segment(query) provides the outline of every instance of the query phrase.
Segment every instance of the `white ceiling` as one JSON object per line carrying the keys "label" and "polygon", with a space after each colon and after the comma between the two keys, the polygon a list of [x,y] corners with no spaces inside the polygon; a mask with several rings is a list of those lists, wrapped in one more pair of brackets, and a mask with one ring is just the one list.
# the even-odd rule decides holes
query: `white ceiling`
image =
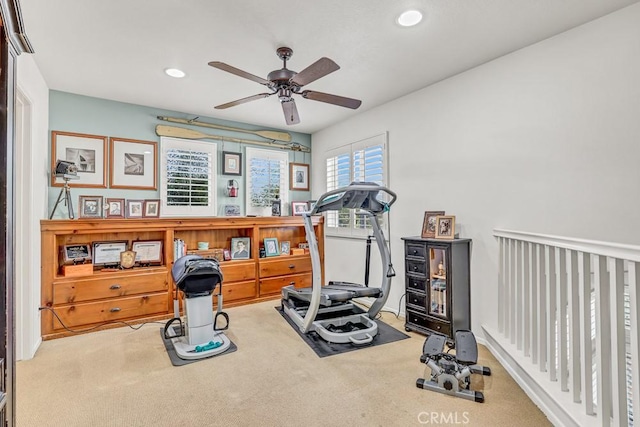
{"label": "white ceiling", "polygon": [[[295,131],[310,133],[446,78],[634,3],[640,0],[266,0],[253,0],[20,0],[26,32],[35,50],[34,57],[50,89],[212,117]],[[288,46],[295,51],[287,67],[299,72],[321,57],[332,58],[342,69],[309,84],[304,88],[363,100],[360,110],[354,110],[296,97],[301,123],[286,127],[278,98],[274,96],[223,110],[214,110],[213,106],[267,91],[263,85],[207,66],[209,61],[221,61],[263,78],[271,71],[282,68],[282,63],[274,51],[281,46]],[[395,22],[396,15],[408,8],[420,9],[426,17],[414,28],[401,28]],[[174,79],[165,75],[163,69],[174,66],[188,73],[186,78]]]}

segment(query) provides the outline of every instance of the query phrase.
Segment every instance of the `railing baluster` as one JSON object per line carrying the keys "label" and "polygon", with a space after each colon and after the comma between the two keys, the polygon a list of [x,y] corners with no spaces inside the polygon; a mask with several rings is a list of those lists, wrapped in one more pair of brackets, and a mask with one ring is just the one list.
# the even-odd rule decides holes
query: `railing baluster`
{"label": "railing baluster", "polygon": [[499,261],[498,278],[498,329],[500,333],[504,333],[505,328],[504,325],[504,316],[505,308],[503,299],[505,284],[504,285],[505,275],[504,248],[505,240],[501,236],[498,240],[499,252],[499,256],[498,263]]}
{"label": "railing baluster", "polygon": [[546,278],[547,291],[548,301],[547,305],[548,309],[546,314],[547,316],[547,369],[550,381],[557,381],[557,376],[556,359],[557,353],[556,316],[557,306],[556,283],[556,270],[555,247],[549,245],[548,250],[548,268]]}
{"label": "railing baluster", "polygon": [[523,305],[524,305],[522,276],[522,248],[523,242],[519,240],[516,245],[516,318],[516,345],[518,350],[523,350],[523,311],[524,313]]}
{"label": "railing baluster", "polygon": [[566,251],[563,247],[555,251],[558,255],[557,273],[558,295],[558,318],[557,322],[558,326],[558,349],[560,386],[562,391],[568,391],[568,339],[567,330],[568,326],[567,321],[567,306],[568,302],[567,293],[567,274]]}
{"label": "railing baluster", "polygon": [[630,302],[630,329],[631,333],[630,340],[630,352],[632,363],[632,368],[631,372],[632,378],[632,408],[636,421],[640,415],[640,320],[638,314],[640,307],[640,274],[640,263],[636,262],[628,262],[628,271],[629,283],[628,283]]}
{"label": "railing baluster", "polygon": [[511,334],[510,335],[510,340],[511,344],[515,344],[516,337],[517,333],[516,328],[516,311],[517,304],[516,295],[516,277],[515,273],[516,257],[516,247],[517,241],[512,240],[510,250],[510,305],[511,309],[510,314],[509,325]]}
{"label": "railing baluster", "polygon": [[625,327],[624,318],[624,263],[622,259],[612,259],[610,266],[610,303],[611,329],[612,391],[612,396],[613,424],[620,427],[628,427],[626,387]]}
{"label": "railing baluster", "polygon": [[542,373],[547,370],[548,361],[547,356],[547,313],[549,310],[547,303],[547,295],[545,274],[546,268],[546,258],[545,254],[546,250],[544,245],[539,245],[539,268],[538,272],[539,296],[539,303],[538,305],[540,309],[539,318],[539,326],[538,330],[540,335],[538,342],[539,344],[539,368]]}
{"label": "railing baluster", "polygon": [[524,349],[523,347],[525,357],[530,357],[531,318],[531,304],[532,300],[530,293],[530,250],[529,252],[530,244],[527,242],[523,242],[523,256],[524,260],[523,265],[523,306],[524,328],[524,335],[523,339]]}
{"label": "railing baluster", "polygon": [[582,343],[581,360],[581,364],[583,383],[583,396],[586,415],[594,415],[593,374],[592,370],[593,362],[593,352],[591,326],[591,257],[590,253],[581,252],[578,259],[580,306],[580,313],[581,317],[580,326],[580,332]]}
{"label": "railing baluster", "polygon": [[532,327],[531,352],[532,363],[537,364],[538,362],[539,333],[538,316],[541,311],[539,303],[539,270],[538,261],[539,245],[531,242],[531,298],[532,302],[531,323]]}
{"label": "railing baluster", "polygon": [[510,296],[512,288],[511,275],[511,247],[512,241],[511,239],[507,239],[505,247],[505,286],[503,298],[504,302],[505,309],[504,318],[504,330],[505,328],[504,336],[508,339],[510,338],[511,330],[510,326],[511,312],[512,308],[510,304],[511,303]]}
{"label": "railing baluster", "polygon": [[610,289],[609,278],[607,274],[606,256],[596,256],[596,262],[594,272],[596,299],[596,348],[597,382],[598,389],[597,396],[597,418],[600,426],[607,427],[611,425],[611,412],[612,408],[611,403],[611,343],[610,298]]}
{"label": "railing baluster", "polygon": [[572,381],[571,386],[573,397],[573,401],[577,403],[581,402],[581,367],[580,362],[581,358],[580,353],[581,334],[580,333],[580,296],[579,287],[580,289],[579,276],[578,253],[571,249],[569,260],[569,288],[570,292],[569,303],[570,351],[569,357],[571,362],[570,373]]}

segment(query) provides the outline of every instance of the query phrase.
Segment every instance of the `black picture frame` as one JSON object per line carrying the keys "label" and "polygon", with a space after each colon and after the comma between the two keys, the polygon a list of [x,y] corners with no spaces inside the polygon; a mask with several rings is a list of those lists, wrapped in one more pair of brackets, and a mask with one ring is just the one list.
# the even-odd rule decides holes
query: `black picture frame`
{"label": "black picture frame", "polygon": [[224,175],[231,175],[238,176],[242,175],[242,153],[234,152],[223,152],[223,166],[222,170]]}

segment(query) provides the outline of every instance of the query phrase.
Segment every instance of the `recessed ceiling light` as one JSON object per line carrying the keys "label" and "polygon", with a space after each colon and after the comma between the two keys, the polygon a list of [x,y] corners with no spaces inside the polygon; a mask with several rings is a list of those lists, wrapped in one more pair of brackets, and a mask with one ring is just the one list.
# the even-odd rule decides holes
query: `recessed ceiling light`
{"label": "recessed ceiling light", "polygon": [[173,68],[167,68],[169,69],[165,69],[165,73],[170,76],[176,78],[182,78],[187,74],[181,70]]}
{"label": "recessed ceiling light", "polygon": [[422,19],[422,13],[416,10],[410,10],[403,13],[398,17],[397,21],[399,25],[406,27],[417,25]]}

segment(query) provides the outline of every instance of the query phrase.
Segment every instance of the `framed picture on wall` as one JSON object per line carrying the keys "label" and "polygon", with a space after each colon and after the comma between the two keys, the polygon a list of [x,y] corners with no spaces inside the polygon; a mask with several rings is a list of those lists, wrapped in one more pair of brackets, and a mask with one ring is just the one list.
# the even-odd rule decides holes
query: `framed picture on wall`
{"label": "framed picture on wall", "polygon": [[230,152],[223,152],[223,175],[241,175],[242,171],[242,153]]}
{"label": "framed picture on wall", "polygon": [[160,206],[160,199],[148,199],[144,200],[143,211],[143,217],[148,218],[150,217],[155,218],[159,218]]}
{"label": "framed picture on wall", "polygon": [[79,218],[102,218],[103,202],[103,196],[79,196],[80,208]]}
{"label": "framed picture on wall", "polygon": [[110,138],[110,171],[109,184],[110,188],[149,190],[157,190],[157,144],[153,142],[119,138]]}
{"label": "framed picture on wall", "polygon": [[144,200],[126,200],[126,218],[142,218],[144,212],[143,207],[144,209]]}
{"label": "framed picture on wall", "polygon": [[[103,136],[57,131],[52,131],[51,138],[51,172],[55,170],[55,166],[58,160],[63,160],[74,163],[77,168],[77,179],[69,180],[69,186],[74,187],[86,187],[107,188],[106,182],[107,160],[106,156],[107,146],[107,137]],[[51,185],[59,187],[64,185],[64,179],[61,177],[56,177],[53,172],[51,174]]]}
{"label": "framed picture on wall", "polygon": [[125,200],[118,198],[106,198],[106,208],[105,213],[106,218],[125,218]]}
{"label": "framed picture on wall", "polygon": [[294,163],[290,163],[290,190],[309,191],[309,164]]}

